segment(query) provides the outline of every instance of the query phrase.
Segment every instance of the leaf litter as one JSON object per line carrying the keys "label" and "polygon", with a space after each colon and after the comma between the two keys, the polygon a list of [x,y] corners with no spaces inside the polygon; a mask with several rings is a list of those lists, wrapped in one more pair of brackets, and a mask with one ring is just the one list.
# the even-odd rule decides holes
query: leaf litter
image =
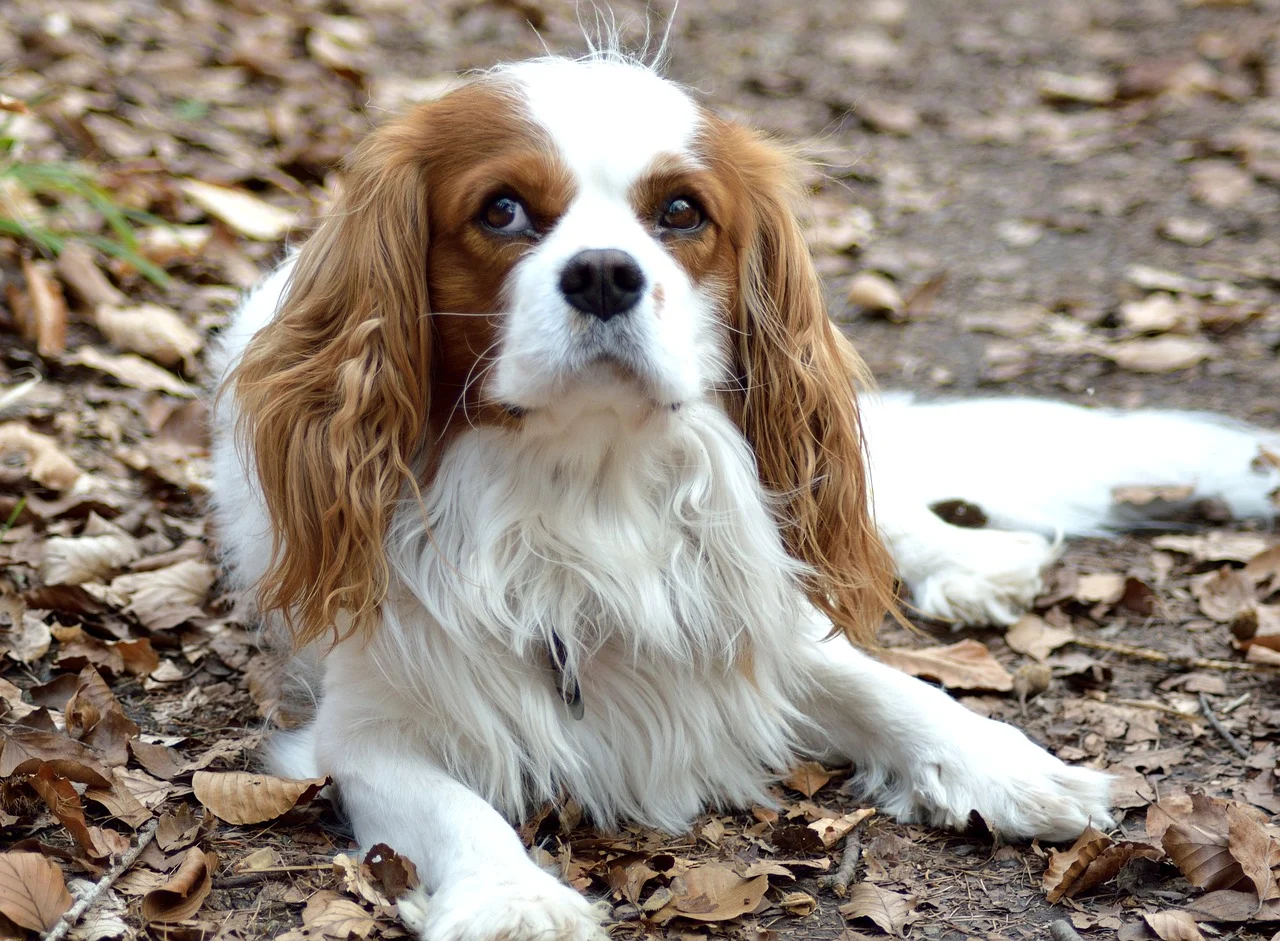
{"label": "leaf litter", "polygon": [[[333,168],[370,123],[364,108],[435,94],[467,69],[542,50],[529,18],[554,47],[577,48],[573,3],[447,3],[437,9],[388,0],[342,15],[273,2],[251,12],[220,0],[157,13],[128,0],[69,4],[30,0],[0,39],[7,66],[0,102],[22,153],[0,152],[0,186],[31,235],[0,234],[0,631],[0,824],[21,838],[0,857],[0,930],[43,931],[154,827],[154,840],[81,918],[76,936],[402,937],[395,903],[418,879],[391,845],[358,853],[315,781],[289,782],[258,774],[251,754],[280,699],[239,606],[218,582],[201,509],[209,461],[196,394],[209,377],[200,356],[242,290],[279,257],[290,228],[305,230],[334,187]],[[1073,18],[1064,4],[1030,5],[1003,18],[948,0],[930,13],[950,25],[939,42],[908,0],[855,3],[865,29],[849,31],[847,5],[821,2],[798,34],[831,54],[821,70],[774,50],[785,29],[720,24],[716,12],[677,15],[673,68],[695,86],[716,80],[717,100],[817,155],[831,178],[817,181],[810,244],[862,352],[884,384],[937,392],[1014,391],[1120,404],[1206,405],[1266,424],[1280,421],[1278,269],[1265,248],[1276,205],[1274,29],[1261,5],[1186,6],[1178,21]],[[1280,716],[1267,657],[1280,658],[1280,569],[1275,538],[1209,515],[1210,529],[1071,545],[1036,609],[1007,632],[883,632],[903,668],[948,687],[972,710],[1021,724],[1063,758],[1114,772],[1123,829],[1048,851],[898,824],[860,804],[847,769],[807,763],[781,778],[771,806],[701,818],[689,835],[594,831],[570,803],[548,807],[521,831],[538,860],[611,907],[614,937],[864,938],[868,936],[1026,938],[1065,912],[1084,935],[1197,939],[1230,930],[1270,938],[1280,914],[1276,886],[1277,740]],[[3,172],[17,161],[44,166],[83,165],[106,200],[15,190]],[[1187,480],[1112,495],[1129,507],[1183,504]],[[842,900],[818,883],[846,862],[853,876]],[[1029,90],[976,103],[956,74],[981,87]],[[1200,696],[1249,757],[1237,755],[1202,714]],[[1042,35],[1070,36],[1053,58],[1035,44]],[[1092,448],[1045,433],[1038,449]],[[744,36],[741,60],[726,54],[725,31]],[[857,116],[831,133],[832,107]],[[418,37],[409,56],[389,36]],[[763,24],[778,11],[752,0]]]}

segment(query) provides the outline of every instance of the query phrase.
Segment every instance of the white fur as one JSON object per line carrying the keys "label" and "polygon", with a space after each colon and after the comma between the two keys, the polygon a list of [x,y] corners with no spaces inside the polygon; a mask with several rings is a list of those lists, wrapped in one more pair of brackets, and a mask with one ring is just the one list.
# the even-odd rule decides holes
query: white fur
{"label": "white fur", "polygon": [[[1029,605],[1041,588],[1041,569],[1056,556],[1058,539],[1065,535],[1096,535],[1151,524],[1161,510],[1167,513],[1206,499],[1222,500],[1238,519],[1271,518],[1275,512],[1269,495],[1280,485],[1280,470],[1256,460],[1262,447],[1280,451],[1280,436],[1217,415],[1179,411],[1091,409],[1043,400],[999,399],[920,403],[903,394],[865,401],[863,409],[878,523],[916,606],[927,615],[964,623],[1011,624]],[[1112,491],[1117,487],[1166,485],[1195,488],[1181,506],[1155,505],[1145,508],[1115,502]],[[927,507],[954,498],[978,505],[990,520],[991,529],[961,528],[945,523]]]}
{"label": "white fur", "polygon": [[[452,438],[421,504],[406,499],[385,544],[395,574],[379,628],[368,642],[346,641],[324,656],[316,720],[273,741],[274,770],[293,776],[332,775],[360,843],[386,842],[415,859],[425,887],[400,906],[408,922],[429,941],[584,941],[601,936],[598,911],[529,860],[508,821],[566,789],[604,826],[625,819],[679,833],[705,808],[769,802],[768,785],[801,754],[852,760],[871,800],[901,818],[964,827],[973,809],[1006,836],[1070,839],[1088,823],[1109,826],[1107,776],[1064,764],[1006,725],[976,716],[939,691],[834,640],[800,588],[804,568],[788,556],[749,446],[713,397],[722,369],[712,296],[703,296],[624,208],[626,189],[654,155],[688,146],[697,116],[682,92],[630,64],[551,62],[512,68],[537,120],[568,159],[580,192],[564,221],[517,270],[498,356],[501,394],[530,410],[521,432],[471,428]],[[1033,526],[998,501],[1017,494],[1051,530],[1064,527],[1050,514],[1063,498],[1047,475],[1013,473],[1017,485],[968,493],[1003,468],[989,457],[1008,436],[999,406],[976,405],[983,416],[967,440],[965,406],[932,425],[906,404],[888,403],[868,413],[880,523],[904,574],[930,611],[967,619],[1008,620],[1029,602],[1050,545],[1039,536],[955,530],[926,510],[933,499],[975,496],[995,518]],[[634,382],[586,363],[572,310],[555,295],[556,266],[581,247],[620,247],[632,252],[668,296],[661,318],[650,295],[631,319]],[[228,562],[245,588],[261,577],[268,560],[270,526],[249,460],[235,448],[235,390],[228,388],[215,413],[216,514]],[[226,338],[214,371],[221,375],[275,311],[291,271],[288,262],[245,302]],[[586,714],[576,721],[559,697],[547,652],[554,632],[567,648],[566,672],[580,681]],[[1062,480],[1114,478],[1110,458],[1094,461],[1076,447],[1058,456]],[[1203,423],[1177,417],[1134,424],[1155,439]],[[1086,439],[1104,417],[1066,412]],[[937,452],[921,463],[911,449]],[[1214,462],[1201,456],[1202,481]]]}

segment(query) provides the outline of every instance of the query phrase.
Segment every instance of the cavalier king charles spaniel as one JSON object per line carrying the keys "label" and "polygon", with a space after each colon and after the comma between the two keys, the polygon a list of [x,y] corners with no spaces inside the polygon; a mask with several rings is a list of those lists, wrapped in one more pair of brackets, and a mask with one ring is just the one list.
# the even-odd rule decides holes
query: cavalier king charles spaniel
{"label": "cavalier king charles spaniel", "polygon": [[[772,804],[769,786],[801,756],[852,763],[861,792],[897,819],[964,828],[975,812],[1000,835],[1062,840],[1110,823],[1107,774],[1064,764],[1009,725],[985,718],[864,652],[895,599],[895,572],[924,613],[967,622],[1010,622],[1033,600],[1059,534],[1115,525],[1108,481],[1191,480],[1244,513],[1263,512],[1275,470],[1247,470],[1257,445],[1246,431],[1206,417],[1092,412],[1038,401],[916,405],[897,397],[859,408],[853,390],[865,369],[829,316],[796,213],[806,199],[796,157],[757,133],[711,112],[674,83],[614,52],[582,59],[547,58],[493,69],[373,132],[347,161],[340,199],[305,244],[249,297],[225,334],[215,425],[216,518],[229,570],[316,675],[314,719],[273,739],[270,761],[280,775],[330,776],[360,844],[388,843],[417,863],[424,888],[401,907],[429,941],[581,939],[601,935],[599,913],[584,897],[532,863],[511,824],[540,803],[567,793],[602,827],[625,821],[679,833],[706,809]],[[1104,474],[1089,474],[1026,443],[1048,433],[1117,452]],[[980,503],[995,523],[1034,531],[956,528],[929,511],[933,501],[958,496]],[[1215,478],[1204,454],[1242,465]]]}

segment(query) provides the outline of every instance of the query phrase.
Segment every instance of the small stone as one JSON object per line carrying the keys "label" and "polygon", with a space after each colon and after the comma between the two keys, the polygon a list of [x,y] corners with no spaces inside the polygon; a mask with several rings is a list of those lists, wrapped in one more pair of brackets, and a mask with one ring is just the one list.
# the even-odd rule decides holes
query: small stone
{"label": "small stone", "polygon": [[1179,300],[1169,293],[1156,292],[1143,299],[1122,304],[1119,309],[1120,318],[1124,325],[1134,332],[1143,333],[1164,333],[1192,324],[1195,315],[1187,302]]}
{"label": "small stone", "polygon": [[996,228],[996,235],[1004,244],[1012,248],[1025,248],[1034,245],[1043,237],[1044,227],[1038,224],[1014,219],[1001,221]]}
{"label": "small stone", "polygon": [[904,305],[903,297],[895,285],[882,275],[874,272],[864,271],[855,276],[850,284],[847,295],[849,302],[869,311],[889,312],[894,313],[901,311]]}

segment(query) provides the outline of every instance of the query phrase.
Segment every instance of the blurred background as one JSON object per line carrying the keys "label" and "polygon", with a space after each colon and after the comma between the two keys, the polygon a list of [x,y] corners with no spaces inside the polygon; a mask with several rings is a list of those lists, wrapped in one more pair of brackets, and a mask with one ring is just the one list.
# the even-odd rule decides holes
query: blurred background
{"label": "blurred background", "polygon": [[[1020,389],[1115,403],[1178,402],[1275,422],[1279,405],[1276,221],[1280,200],[1280,8],[1274,0],[1091,0],[1067,2],[1000,0],[687,0],[670,27],[670,72],[714,106],[801,145],[817,165],[811,240],[831,289],[832,305],[883,383],[934,392]],[[380,117],[449,86],[459,72],[543,51],[580,52],[583,27],[612,16],[632,43],[665,29],[669,4],[613,3],[610,11],[563,0],[281,2],[195,0],[173,3],[20,0],[0,13],[0,90],[12,99],[0,150],[0,260],[10,330],[47,290],[66,297],[70,344],[99,345],[92,310],[104,299],[78,291],[67,268],[89,264],[81,251],[58,267],[59,247],[38,232],[82,242],[128,300],[161,302],[201,334],[279,253],[289,224],[306,231],[341,155]],[[101,197],[87,199],[39,176],[32,167],[72,172]],[[9,344],[4,369],[49,368],[20,344]]]}

